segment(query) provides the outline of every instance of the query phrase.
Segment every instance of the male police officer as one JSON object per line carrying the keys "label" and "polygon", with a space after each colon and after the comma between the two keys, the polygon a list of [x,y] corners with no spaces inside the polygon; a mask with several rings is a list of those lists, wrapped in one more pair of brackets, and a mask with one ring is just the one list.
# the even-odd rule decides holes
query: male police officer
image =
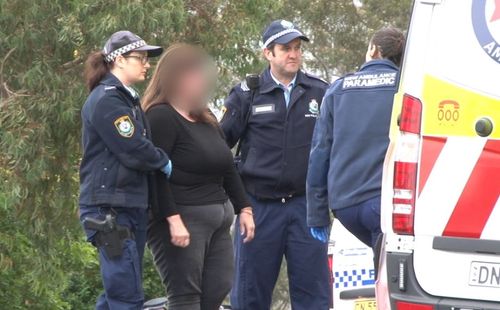
{"label": "male police officer", "polygon": [[310,236],[306,223],[306,208],[305,185],[311,138],[327,83],[300,70],[302,59],[301,42],[310,40],[289,21],[278,20],[271,23],[263,34],[264,55],[270,66],[260,76],[260,87],[253,95],[245,81],[233,88],[225,103],[226,111],[221,123],[228,144],[232,147],[242,138],[242,158],[239,169],[252,203],[257,235],[252,243],[244,243],[238,230],[235,238],[236,258],[236,279],[230,298],[234,310],[263,310],[270,309],[272,295],[284,254],[287,262],[292,308],[296,310],[317,310],[328,309],[330,297],[327,261],[327,247]]}

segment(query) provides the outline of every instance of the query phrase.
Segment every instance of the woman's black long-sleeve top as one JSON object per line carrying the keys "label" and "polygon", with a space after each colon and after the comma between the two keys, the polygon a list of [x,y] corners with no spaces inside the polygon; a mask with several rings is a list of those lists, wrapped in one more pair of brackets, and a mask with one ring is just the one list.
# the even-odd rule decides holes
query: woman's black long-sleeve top
{"label": "woman's black long-sleeve top", "polygon": [[152,196],[152,202],[155,216],[162,218],[177,214],[180,206],[185,205],[204,205],[225,202],[229,197],[234,207],[235,213],[239,213],[241,209],[250,206],[242,182],[233,162],[233,156],[222,135],[222,131],[216,125],[200,122],[192,122],[183,117],[170,104],[158,104],[149,109],[146,114],[150,124],[153,143],[168,154],[173,164],[172,174],[169,181],[161,171],[155,174]]}

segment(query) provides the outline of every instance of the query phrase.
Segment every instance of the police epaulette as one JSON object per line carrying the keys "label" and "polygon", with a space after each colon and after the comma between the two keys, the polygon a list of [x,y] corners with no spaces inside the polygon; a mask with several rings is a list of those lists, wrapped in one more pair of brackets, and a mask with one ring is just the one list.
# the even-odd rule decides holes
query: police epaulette
{"label": "police epaulette", "polygon": [[240,86],[241,90],[242,90],[246,92],[250,91],[250,90],[247,84],[246,80],[243,80],[240,84]]}
{"label": "police epaulette", "polygon": [[116,86],[105,86],[104,89],[105,91],[112,90],[116,89]]}
{"label": "police epaulette", "polygon": [[331,84],[329,83],[324,79],[318,76],[311,74],[307,72],[305,72],[305,74],[306,76],[320,81],[325,83],[326,84]]}

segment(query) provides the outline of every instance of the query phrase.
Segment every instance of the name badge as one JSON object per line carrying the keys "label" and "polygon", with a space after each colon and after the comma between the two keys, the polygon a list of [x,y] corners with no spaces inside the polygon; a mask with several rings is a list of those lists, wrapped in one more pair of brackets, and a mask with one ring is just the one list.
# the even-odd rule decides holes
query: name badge
{"label": "name badge", "polygon": [[252,115],[256,115],[261,114],[271,113],[275,112],[275,105],[273,104],[265,104],[261,105],[258,105],[252,106]]}

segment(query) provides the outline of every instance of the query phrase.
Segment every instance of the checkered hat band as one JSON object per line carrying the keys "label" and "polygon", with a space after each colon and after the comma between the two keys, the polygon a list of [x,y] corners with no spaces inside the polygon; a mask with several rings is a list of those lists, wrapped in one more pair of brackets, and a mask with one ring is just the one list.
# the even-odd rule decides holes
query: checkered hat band
{"label": "checkered hat band", "polygon": [[287,34],[292,33],[297,33],[301,35],[303,35],[299,30],[295,29],[288,29],[284,30],[275,34],[266,40],[266,42],[264,42],[264,46],[266,49],[269,45],[270,44],[277,39]]}
{"label": "checkered hat band", "polygon": [[124,46],[110,53],[111,54],[106,55],[105,60],[108,62],[112,62],[117,56],[121,55],[138,48],[146,45],[146,43],[144,40],[140,40],[133,43]]}

